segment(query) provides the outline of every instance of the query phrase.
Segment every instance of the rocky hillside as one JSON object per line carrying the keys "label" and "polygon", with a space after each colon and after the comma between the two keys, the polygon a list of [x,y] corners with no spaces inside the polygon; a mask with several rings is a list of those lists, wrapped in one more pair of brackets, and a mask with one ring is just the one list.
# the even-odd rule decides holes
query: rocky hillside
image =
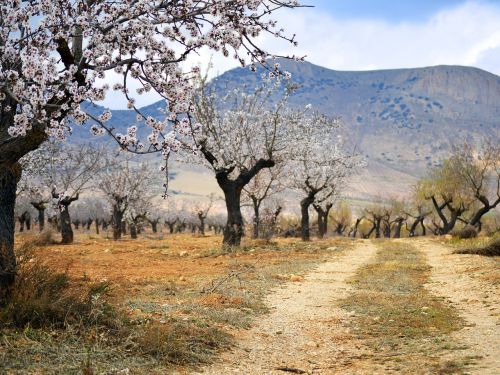
{"label": "rocky hillside", "polygon": [[[404,194],[419,175],[423,174],[427,168],[438,164],[449,151],[451,145],[466,140],[477,141],[484,137],[500,140],[500,77],[476,68],[456,66],[440,66],[423,68],[352,72],[331,70],[305,62],[282,61],[282,68],[291,72],[293,81],[301,85],[289,102],[296,107],[312,104],[314,108],[329,115],[341,116],[345,124],[345,132],[352,145],[365,155],[368,162],[367,170],[353,181],[353,195],[360,198]],[[242,67],[227,72],[212,81],[216,91],[223,92],[232,87],[244,85],[250,88],[258,84],[261,76]],[[113,125],[118,128],[133,122],[135,116],[128,111],[113,111]],[[154,104],[146,108],[151,115],[157,115],[159,104]]]}

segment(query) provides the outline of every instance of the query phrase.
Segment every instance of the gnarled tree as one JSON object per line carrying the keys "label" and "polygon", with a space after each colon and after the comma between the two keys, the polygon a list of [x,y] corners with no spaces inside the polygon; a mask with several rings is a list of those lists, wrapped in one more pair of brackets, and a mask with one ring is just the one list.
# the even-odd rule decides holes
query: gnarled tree
{"label": "gnarled tree", "polygon": [[[290,89],[281,84],[281,80],[268,80],[249,95],[240,89],[236,89],[223,97],[219,97],[205,85],[205,80],[201,79],[195,109],[195,117],[203,126],[186,119],[191,127],[194,141],[198,148],[204,164],[214,172],[218,184],[224,194],[227,212],[227,223],[224,229],[223,245],[239,246],[244,229],[241,208],[241,195],[243,190],[257,174],[266,168],[272,168],[280,160],[284,158],[290,145],[288,112],[285,107]],[[276,90],[283,90],[281,98],[276,104],[272,104],[271,97],[279,94]]]}
{"label": "gnarled tree", "polygon": [[[242,64],[263,62],[268,55],[256,45],[255,39],[262,34],[268,33],[295,43],[294,38],[287,38],[274,22],[269,22],[268,15],[283,7],[292,8],[300,5],[294,0],[249,0],[222,2],[218,0],[198,1],[167,1],[161,0],[122,2],[71,0],[53,1],[33,0],[28,2],[20,1],[1,1],[0,9],[0,294],[14,281],[16,264],[13,249],[14,213],[16,186],[21,176],[21,167],[18,162],[24,155],[37,148],[49,137],[64,138],[68,130],[71,117],[79,124],[92,117],[97,123],[92,130],[97,133],[105,132],[112,136],[125,148],[163,152],[166,157],[175,146],[176,132],[170,130],[163,136],[166,124],[178,123],[177,114],[186,112],[189,108],[190,72],[183,72],[179,64],[189,56],[204,47],[222,52],[226,56],[231,52]],[[140,123],[152,128],[157,137],[146,147],[136,141],[132,129],[125,135],[118,134],[105,123],[111,117],[109,112],[96,116],[86,114],[80,106],[83,101],[99,101],[105,98],[109,86],[101,81],[110,70],[123,76],[121,82],[112,88],[122,92],[125,102],[138,112]],[[137,94],[153,91],[163,98],[168,109],[164,119],[151,119],[135,107],[135,99],[128,88],[134,84],[138,85]]]}

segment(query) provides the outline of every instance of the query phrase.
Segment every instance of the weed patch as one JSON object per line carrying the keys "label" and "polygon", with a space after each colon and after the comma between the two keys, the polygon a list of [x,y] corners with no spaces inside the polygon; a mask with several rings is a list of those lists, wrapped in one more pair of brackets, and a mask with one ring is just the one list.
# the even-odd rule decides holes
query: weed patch
{"label": "weed patch", "polygon": [[[430,269],[420,252],[408,245],[396,242],[380,242],[380,248],[374,261],[360,268],[352,281],[355,287],[353,293],[341,302],[341,306],[355,315],[352,323],[353,331],[357,338],[377,353],[376,361],[399,363],[398,366],[409,373],[413,371],[422,372],[425,367],[431,372],[435,371],[443,365],[443,370],[459,366],[459,362],[441,364],[436,352],[443,349],[442,341],[434,339],[442,338],[461,327],[461,322],[455,310],[445,305],[437,298],[428,292],[425,286],[430,276]],[[418,353],[418,358],[412,355],[404,353]],[[438,373],[448,373],[444,370]]]}

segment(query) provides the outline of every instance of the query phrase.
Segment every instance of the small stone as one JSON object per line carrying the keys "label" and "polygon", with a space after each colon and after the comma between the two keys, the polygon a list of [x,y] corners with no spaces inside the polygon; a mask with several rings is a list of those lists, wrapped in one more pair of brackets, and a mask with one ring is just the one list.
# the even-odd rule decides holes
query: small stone
{"label": "small stone", "polygon": [[179,281],[184,281],[187,279],[183,276],[180,276],[179,279]]}
{"label": "small stone", "polygon": [[295,282],[299,282],[303,280],[303,277],[301,276],[295,275],[291,275],[290,277],[290,281]]}
{"label": "small stone", "polygon": [[319,344],[313,341],[308,341],[306,345],[309,347],[319,347]]}
{"label": "small stone", "polygon": [[188,252],[186,251],[181,251],[179,254],[180,257],[183,257],[188,256]]}

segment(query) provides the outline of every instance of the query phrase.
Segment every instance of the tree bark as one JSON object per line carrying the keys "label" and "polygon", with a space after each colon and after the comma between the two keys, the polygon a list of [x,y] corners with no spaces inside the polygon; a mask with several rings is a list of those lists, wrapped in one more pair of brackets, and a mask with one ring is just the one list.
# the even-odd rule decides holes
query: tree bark
{"label": "tree bark", "polygon": [[301,210],[301,239],[304,241],[309,241],[310,239],[309,216],[309,208],[314,201],[314,195],[310,193],[309,195],[300,202]]}
{"label": "tree bark", "polygon": [[117,204],[113,205],[112,219],[113,239],[114,240],[118,240],[121,238],[122,234],[122,228],[123,212]]}
{"label": "tree bark", "polygon": [[133,239],[137,239],[137,225],[135,223],[131,223],[129,226],[130,234],[131,238]]}
{"label": "tree bark", "polygon": [[59,207],[60,213],[60,223],[62,240],[61,241],[62,244],[69,244],[74,242],[74,236],[71,224],[71,220],[69,210],[69,204],[63,204],[61,203]]}
{"label": "tree bark", "polygon": [[0,164],[0,299],[2,299],[8,287],[14,283],[16,271],[16,259],[14,251],[14,234],[15,220],[14,211],[16,196],[17,183],[21,176],[21,166],[17,163],[12,164]]}
{"label": "tree bark", "polygon": [[259,202],[257,198],[253,196],[251,196],[253,207],[254,212],[253,225],[253,238],[255,239],[259,238],[260,224],[260,206]]}
{"label": "tree bark", "polygon": [[38,217],[39,231],[43,231],[45,224],[45,216],[46,202],[31,202],[32,206],[36,209],[38,213]]}
{"label": "tree bark", "polygon": [[242,237],[244,233],[244,226],[241,210],[241,193],[243,186],[238,186],[238,184],[233,181],[226,180],[228,181],[222,184],[218,182],[224,193],[226,203],[227,215],[227,221],[223,235],[223,245],[228,246],[240,246]]}

